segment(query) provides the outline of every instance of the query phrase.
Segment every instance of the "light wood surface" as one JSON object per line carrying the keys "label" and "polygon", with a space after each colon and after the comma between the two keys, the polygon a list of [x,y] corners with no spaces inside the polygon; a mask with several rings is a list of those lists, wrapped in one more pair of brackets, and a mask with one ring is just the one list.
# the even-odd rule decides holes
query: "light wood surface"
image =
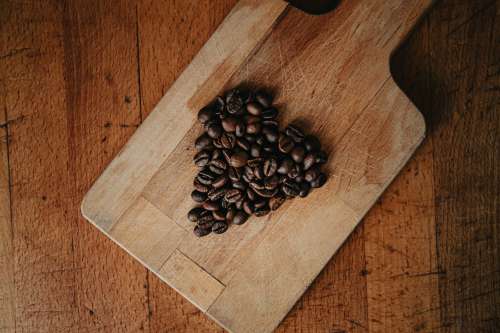
{"label": "light wood surface", "polygon": [[[284,2],[243,0],[239,2],[127,144],[88,193],[82,205],[82,213],[94,224],[216,321],[231,332],[272,331],[341,245],[409,158],[426,134],[422,116],[391,79],[388,63],[391,53],[429,4],[427,0],[413,3],[383,2],[341,4],[335,12],[321,17],[313,17],[286,6]],[[241,228],[233,228],[222,237],[213,235],[196,240],[184,215],[192,204],[189,195],[195,168],[192,164],[193,142],[201,130],[195,121],[196,112],[224,88],[235,86],[241,82],[266,86],[276,93],[276,104],[285,105],[281,120],[307,122],[308,129],[319,136],[331,156],[327,165],[331,181],[304,200],[295,200],[275,214],[260,220],[252,219]],[[162,221],[160,212],[164,214],[165,233],[176,230],[171,236],[152,235]],[[139,241],[138,226],[144,218],[144,238]],[[288,32],[298,24],[302,28],[293,35]],[[200,267],[204,275],[188,267]],[[143,246],[149,239],[153,248]],[[165,246],[155,247],[159,241]],[[195,278],[208,274],[208,278]]]}
{"label": "light wood surface", "polygon": [[[1,244],[12,243],[11,257],[0,260],[0,272],[12,272],[11,280],[2,280],[1,290],[10,290],[11,301],[0,297],[0,307],[11,312],[11,318],[0,312],[0,332],[222,332],[214,322],[79,216],[79,206],[86,191],[157,103],[236,3],[228,0],[37,1],[0,1],[0,103],[5,119],[1,126],[7,133],[8,167],[11,217],[0,220],[0,230],[11,229]],[[499,39],[498,1],[441,0],[435,5],[401,49],[394,55],[393,74],[425,115],[429,133],[421,148],[376,203],[279,326],[277,332],[495,332],[498,325],[499,280],[498,173],[499,89]]]}

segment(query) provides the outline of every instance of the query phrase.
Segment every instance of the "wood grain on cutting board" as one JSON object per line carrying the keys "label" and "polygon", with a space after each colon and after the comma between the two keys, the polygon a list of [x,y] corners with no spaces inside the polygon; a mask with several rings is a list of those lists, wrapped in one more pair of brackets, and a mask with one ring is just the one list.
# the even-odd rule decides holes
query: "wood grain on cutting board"
{"label": "wood grain on cutting board", "polygon": [[[270,331],[277,325],[332,256],[411,155],[424,136],[425,128],[421,115],[397,87],[390,76],[388,62],[391,53],[428,5],[429,1],[402,3],[398,1],[343,2],[335,12],[319,17],[311,17],[278,1],[244,1],[239,3],[87,195],[82,210],[84,215],[119,244],[222,325],[232,331]],[[212,235],[200,240],[194,238],[184,214],[192,204],[189,197],[195,169],[192,165],[193,143],[200,130],[195,121],[196,111],[222,89],[236,85],[243,81],[268,87],[276,93],[276,103],[281,106],[283,122],[298,121],[320,137],[331,157],[327,165],[331,181],[304,200],[294,200],[269,217],[251,220],[243,226],[231,228],[223,237]],[[206,276],[197,280],[177,279],[184,272]],[[213,297],[208,299],[200,289],[213,291]],[[144,219],[144,235],[136,235]],[[301,30],[290,33],[298,25]]]}

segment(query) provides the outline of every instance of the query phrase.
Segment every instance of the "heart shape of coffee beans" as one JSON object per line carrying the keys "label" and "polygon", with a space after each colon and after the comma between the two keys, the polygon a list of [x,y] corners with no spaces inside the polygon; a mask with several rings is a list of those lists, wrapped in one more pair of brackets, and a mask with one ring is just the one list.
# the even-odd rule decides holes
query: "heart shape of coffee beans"
{"label": "heart shape of coffee beans", "polygon": [[199,237],[206,236],[212,232],[218,234],[224,233],[230,224],[240,225],[246,222],[250,215],[263,216],[277,209],[288,199],[307,196],[312,188],[319,188],[325,184],[327,177],[320,169],[327,159],[326,153],[321,150],[321,144],[315,136],[307,135],[297,126],[288,125],[284,131],[280,131],[277,108],[273,106],[270,95],[262,91],[252,92],[244,89],[234,88],[218,98],[198,112],[198,120],[204,127],[204,133],[195,140],[195,147],[197,152],[193,159],[196,166],[200,169],[194,180],[194,190],[190,195],[197,205],[188,212],[188,219],[196,224],[194,234]]}

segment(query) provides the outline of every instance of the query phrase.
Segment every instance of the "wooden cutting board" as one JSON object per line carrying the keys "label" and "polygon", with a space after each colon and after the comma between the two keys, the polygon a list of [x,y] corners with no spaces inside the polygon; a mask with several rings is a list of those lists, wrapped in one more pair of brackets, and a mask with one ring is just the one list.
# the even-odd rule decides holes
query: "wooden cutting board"
{"label": "wooden cutting board", "polygon": [[[374,0],[370,1],[344,0],[335,11],[322,16],[310,16],[278,0],[241,0],[90,190],[82,205],[82,214],[98,228],[227,330],[235,332],[268,332],[274,329],[334,254],[413,153],[425,135],[425,125],[421,115],[393,81],[389,66],[390,55],[430,4],[431,0]],[[275,92],[282,125],[297,120],[309,132],[319,136],[330,156],[326,169],[330,179],[325,186],[312,192],[307,198],[289,201],[277,211],[264,218],[251,218],[244,226],[233,226],[223,235],[210,235],[199,240],[192,233],[193,226],[184,216],[193,205],[190,194],[196,169],[192,163],[194,139],[203,131],[196,121],[197,111],[219,93],[242,82],[267,87]]]}

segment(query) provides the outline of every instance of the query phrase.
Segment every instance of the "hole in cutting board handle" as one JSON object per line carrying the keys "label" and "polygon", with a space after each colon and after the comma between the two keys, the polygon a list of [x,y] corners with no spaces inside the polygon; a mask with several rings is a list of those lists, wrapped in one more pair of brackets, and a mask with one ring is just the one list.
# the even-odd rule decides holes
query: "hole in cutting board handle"
{"label": "hole in cutting board handle", "polygon": [[317,15],[324,14],[334,9],[340,2],[340,0],[285,0],[293,6],[309,14]]}

